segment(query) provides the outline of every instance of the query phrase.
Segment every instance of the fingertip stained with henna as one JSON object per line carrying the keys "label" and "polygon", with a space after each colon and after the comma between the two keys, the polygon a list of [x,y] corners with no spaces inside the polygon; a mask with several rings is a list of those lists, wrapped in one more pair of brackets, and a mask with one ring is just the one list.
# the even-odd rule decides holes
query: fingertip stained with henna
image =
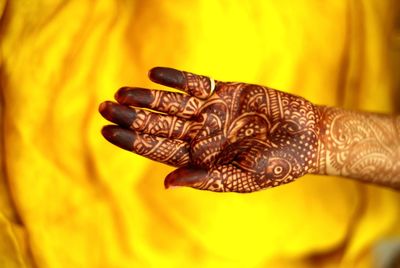
{"label": "fingertip stained with henna", "polygon": [[148,75],[150,79],[151,80],[156,83],[162,84],[162,85],[178,89],[184,89],[186,85],[186,79],[183,73],[184,72],[179,71],[175,69],[164,67],[156,67],[150,70]]}
{"label": "fingertip stained with henna", "polygon": [[198,183],[204,181],[207,177],[208,174],[206,170],[199,168],[188,166],[184,167],[182,167],[174,171],[167,176],[164,181],[164,185],[166,189],[167,189],[179,186],[189,186],[189,187],[193,186]]}
{"label": "fingertip stained with henna", "polygon": [[135,135],[133,131],[128,130],[112,125],[106,125],[108,126],[104,126],[102,130],[102,134],[105,138],[107,140],[111,143],[119,147],[132,152],[135,139]]}
{"label": "fingertip stained with henna", "polygon": [[149,107],[149,106],[154,100],[154,96],[151,90],[145,88],[131,87],[123,87],[117,91],[114,97],[120,104],[139,107]]}
{"label": "fingertip stained with henna", "polygon": [[105,101],[107,102],[103,102],[100,106],[100,112],[103,116],[106,119],[114,123],[126,128],[129,128],[132,124],[136,118],[137,115],[136,112],[128,107],[109,101]]}

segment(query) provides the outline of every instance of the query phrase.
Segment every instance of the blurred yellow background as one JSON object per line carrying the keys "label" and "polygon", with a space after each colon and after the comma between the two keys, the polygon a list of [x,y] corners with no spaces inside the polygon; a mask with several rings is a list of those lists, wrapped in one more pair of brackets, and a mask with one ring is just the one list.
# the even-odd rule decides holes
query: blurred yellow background
{"label": "blurred yellow background", "polygon": [[1,51],[0,58],[1,111],[0,258],[0,267],[369,267],[374,263],[373,246],[382,239],[400,236],[400,194],[390,190],[333,177],[307,176],[292,184],[251,194],[219,194],[180,188],[166,191],[163,187],[163,178],[173,169],[119,149],[105,141],[99,131],[106,122],[97,112],[98,103],[113,98],[114,91],[124,85],[159,88],[147,80],[147,70],[154,66],[167,66],[211,76],[220,80],[258,83],[300,95],[316,103],[371,111],[394,112],[394,91],[398,77],[394,71],[395,59],[399,60],[400,36],[395,28],[399,14],[398,1],[365,0],[329,1],[312,0],[256,1],[223,0],[119,1],[14,1],[0,0],[1,23],[0,30]]}

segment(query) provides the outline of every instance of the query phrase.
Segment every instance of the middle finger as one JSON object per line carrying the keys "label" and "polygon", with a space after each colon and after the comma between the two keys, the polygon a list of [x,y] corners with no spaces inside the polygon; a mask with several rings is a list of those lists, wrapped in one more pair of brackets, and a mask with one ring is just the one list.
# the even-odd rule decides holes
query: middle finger
{"label": "middle finger", "polygon": [[188,140],[196,133],[192,133],[194,130],[192,121],[183,119],[175,116],[164,115],[121,105],[107,100],[100,105],[99,110],[103,117],[112,122],[126,128],[130,128],[137,131],[162,137],[174,139]]}

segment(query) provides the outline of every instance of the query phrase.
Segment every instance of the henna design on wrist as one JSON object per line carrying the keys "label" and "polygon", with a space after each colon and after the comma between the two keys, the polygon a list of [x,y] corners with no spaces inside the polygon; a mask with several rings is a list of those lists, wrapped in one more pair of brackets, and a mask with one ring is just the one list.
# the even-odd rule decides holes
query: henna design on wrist
{"label": "henna design on wrist", "polygon": [[321,107],[323,115],[321,134],[321,146],[320,159],[319,168],[317,173],[321,174],[336,175],[358,179],[365,182],[373,183],[400,189],[400,136],[399,132],[400,122],[400,117],[396,117],[370,113],[362,113],[335,108]]}

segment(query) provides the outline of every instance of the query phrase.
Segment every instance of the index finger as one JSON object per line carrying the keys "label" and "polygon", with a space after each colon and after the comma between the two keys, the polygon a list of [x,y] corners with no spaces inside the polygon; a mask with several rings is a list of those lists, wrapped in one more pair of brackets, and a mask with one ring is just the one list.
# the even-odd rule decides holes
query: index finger
{"label": "index finger", "polygon": [[178,89],[186,92],[191,95],[200,99],[207,99],[211,95],[213,91],[215,86],[215,82],[212,78],[205,76],[201,75],[197,75],[189,72],[181,71],[172,68],[164,67],[154,67],[149,72],[149,77],[152,81],[162,85]]}

